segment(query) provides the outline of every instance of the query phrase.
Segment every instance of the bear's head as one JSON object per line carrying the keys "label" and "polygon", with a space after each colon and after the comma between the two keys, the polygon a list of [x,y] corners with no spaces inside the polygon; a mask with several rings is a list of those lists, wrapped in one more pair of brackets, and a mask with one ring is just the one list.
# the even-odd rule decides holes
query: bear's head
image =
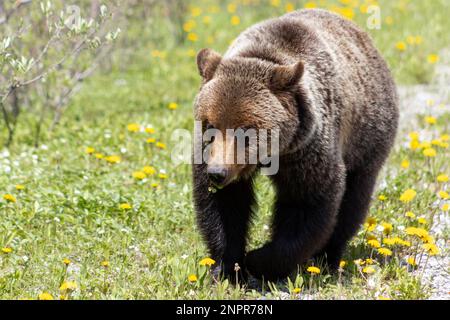
{"label": "bear's head", "polygon": [[[212,183],[218,187],[223,187],[240,178],[248,178],[261,163],[261,147],[262,137],[261,132],[265,132],[266,155],[281,155],[288,147],[292,140],[299,124],[296,102],[296,89],[303,74],[304,67],[301,61],[291,65],[280,65],[259,59],[239,57],[231,58],[222,58],[220,54],[210,49],[204,49],[197,55],[197,65],[203,81],[199,92],[195,100],[195,120],[201,123],[203,132],[210,131],[216,132],[202,140],[207,160],[207,172]],[[240,144],[236,138],[240,133],[244,133],[245,144]],[[277,132],[277,150],[269,141],[275,137],[274,132]],[[243,152],[245,156],[245,162],[239,161],[238,156]],[[256,157],[257,161],[249,161],[251,157]],[[229,134],[234,130],[235,136]]]}

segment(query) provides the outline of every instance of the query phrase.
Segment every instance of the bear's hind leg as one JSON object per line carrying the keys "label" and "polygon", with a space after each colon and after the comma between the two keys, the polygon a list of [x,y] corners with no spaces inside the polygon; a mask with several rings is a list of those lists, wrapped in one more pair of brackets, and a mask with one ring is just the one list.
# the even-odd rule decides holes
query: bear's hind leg
{"label": "bear's hind leg", "polygon": [[324,258],[331,270],[336,270],[349,240],[354,236],[365,219],[369,208],[372,193],[373,193],[379,169],[370,169],[366,167],[365,169],[347,173],[346,184],[346,188],[338,214],[337,223],[330,239],[324,249],[321,250],[320,253],[315,255],[315,258],[319,260]]}

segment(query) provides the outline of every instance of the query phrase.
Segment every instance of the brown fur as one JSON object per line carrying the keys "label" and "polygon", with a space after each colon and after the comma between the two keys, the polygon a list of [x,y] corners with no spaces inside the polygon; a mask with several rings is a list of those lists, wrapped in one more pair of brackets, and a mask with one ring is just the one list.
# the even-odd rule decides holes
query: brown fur
{"label": "brown fur", "polygon": [[213,257],[220,262],[225,275],[233,274],[234,263],[238,262],[256,276],[274,279],[285,276],[314,255],[324,254],[332,266],[336,266],[348,241],[356,231],[366,214],[377,175],[389,152],[395,137],[398,119],[397,98],[395,86],[387,66],[367,35],[351,22],[324,10],[301,10],[253,26],[239,36],[223,57],[208,48],[198,54],[198,64],[203,83],[195,102],[195,118],[222,131],[228,128],[249,127],[259,129],[280,128],[280,170],[272,179],[277,191],[273,224],[272,241],[260,248],[245,255],[246,238],[253,200],[251,176],[256,172],[255,168],[248,170],[245,178],[230,184],[215,194],[208,193],[207,165],[194,165],[194,197],[199,225]]}

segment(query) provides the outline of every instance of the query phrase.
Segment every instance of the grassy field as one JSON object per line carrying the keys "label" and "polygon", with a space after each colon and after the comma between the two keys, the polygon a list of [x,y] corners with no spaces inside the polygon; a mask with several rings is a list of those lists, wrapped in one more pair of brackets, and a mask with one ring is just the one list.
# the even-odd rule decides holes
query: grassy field
{"label": "grassy field", "polygon": [[[214,283],[207,275],[209,268],[198,263],[208,255],[196,228],[192,203],[190,166],[175,166],[171,160],[171,134],[175,128],[192,129],[192,102],[200,82],[195,63],[195,54],[200,48],[211,47],[223,52],[235,36],[253,23],[294,9],[317,6],[337,11],[366,28],[366,8],[375,1],[342,0],[338,1],[216,1],[200,0],[191,8],[190,17],[185,25],[186,41],[179,46],[171,39],[166,22],[156,20],[145,31],[137,20],[122,34],[133,39],[141,32],[130,59],[122,60],[120,53],[114,56],[112,70],[94,75],[75,98],[56,129],[45,134],[39,147],[33,148],[34,117],[30,116],[20,123],[14,143],[9,149],[0,150],[0,299],[50,298],[59,299],[238,299],[257,298],[263,295],[275,298],[423,299],[429,297],[430,289],[415,269],[426,265],[429,255],[447,255],[448,249],[435,243],[449,243],[448,227],[438,236],[429,231],[435,220],[449,210],[449,101],[429,101],[429,105],[440,104],[448,111],[439,117],[431,113],[418,119],[419,126],[399,133],[397,144],[383,173],[370,210],[370,217],[350,246],[338,275],[328,275],[325,269],[314,275],[303,270],[292,282],[264,283],[261,289],[232,287],[228,282]],[[381,9],[381,30],[368,30],[390,66],[399,85],[426,83],[432,78],[439,57],[439,51],[446,46],[450,28],[448,0],[378,1]],[[257,180],[259,211],[253,227],[250,248],[260,246],[268,239],[273,192],[267,179]],[[7,133],[0,126],[0,144]]]}

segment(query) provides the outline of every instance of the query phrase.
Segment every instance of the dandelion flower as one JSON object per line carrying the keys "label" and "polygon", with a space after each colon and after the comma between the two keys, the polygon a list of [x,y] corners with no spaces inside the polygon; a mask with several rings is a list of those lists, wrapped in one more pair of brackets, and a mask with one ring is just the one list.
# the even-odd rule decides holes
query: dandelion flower
{"label": "dandelion flower", "polygon": [[191,10],[191,14],[193,17],[197,17],[201,15],[202,13],[202,9],[199,7],[193,7]]}
{"label": "dandelion flower", "polygon": [[423,155],[426,157],[436,157],[437,152],[436,151],[434,148],[427,148],[423,150]]}
{"label": "dandelion flower", "polygon": [[376,271],[375,270],[372,266],[366,266],[368,267],[364,267],[362,271],[364,273],[368,274],[372,274]]}
{"label": "dandelion flower", "polygon": [[165,180],[163,179],[167,179],[167,174],[161,173],[158,175],[159,178]]}
{"label": "dandelion flower", "polygon": [[137,171],[132,173],[133,178],[137,180],[142,180],[146,178],[146,174],[142,171]]}
{"label": "dandelion flower", "polygon": [[381,246],[379,241],[375,239],[371,239],[373,240],[369,240],[367,241],[368,245],[374,248],[379,248]]}
{"label": "dandelion flower", "polygon": [[199,39],[198,35],[195,33],[192,32],[188,33],[187,39],[192,42],[197,42]]}
{"label": "dandelion flower", "polygon": [[439,60],[439,56],[436,54],[431,54],[429,55],[428,55],[427,59],[428,63],[432,64],[436,64]]}
{"label": "dandelion flower", "polygon": [[296,287],[296,289],[295,287],[292,291],[292,293],[297,294],[299,294],[301,292],[301,288]]}
{"label": "dandelion flower", "polygon": [[154,144],[156,141],[156,139],[154,138],[149,138],[145,141],[149,144]]}
{"label": "dandelion flower", "polygon": [[437,181],[443,183],[448,182],[449,180],[449,179],[448,175],[444,174],[441,174],[437,176]]}
{"label": "dandelion flower", "polygon": [[135,123],[132,123],[127,125],[127,130],[130,132],[139,132],[140,130],[140,125]]}
{"label": "dandelion flower", "polygon": [[161,149],[165,149],[167,148],[165,144],[161,142],[157,142],[156,145],[157,148]]}
{"label": "dandelion flower", "polygon": [[151,134],[155,133],[155,129],[150,127],[146,127],[148,128],[145,128],[145,132],[149,134]]}
{"label": "dandelion flower", "polygon": [[128,203],[123,203],[119,205],[119,208],[123,210],[128,210],[132,209],[132,205]]}
{"label": "dandelion flower", "polygon": [[60,291],[68,291],[66,290],[72,291],[77,289],[77,283],[73,281],[64,281],[60,287]]}
{"label": "dandelion flower", "polygon": [[307,268],[307,272],[311,273],[312,274],[320,274],[321,270],[317,267],[313,266],[311,266]]}
{"label": "dandelion flower", "polygon": [[151,184],[151,185],[152,188],[156,188],[160,185],[159,184],[155,182]]}
{"label": "dandelion flower", "polygon": [[410,211],[407,211],[405,214],[406,217],[413,219],[416,217],[414,213]]}
{"label": "dandelion flower", "polygon": [[150,176],[155,174],[156,173],[156,169],[154,167],[150,166],[144,166],[142,170],[145,174]]}
{"label": "dandelion flower", "polygon": [[239,17],[239,16],[234,15],[234,16],[231,17],[231,23],[234,27],[235,26],[239,25],[241,21]]}
{"label": "dandelion flower", "polygon": [[346,261],[342,260],[341,260],[339,264],[339,266],[341,269],[345,267],[347,263]]}
{"label": "dandelion flower", "polygon": [[105,156],[101,153],[97,153],[94,155],[96,159],[103,159],[104,157]]}
{"label": "dandelion flower", "polygon": [[425,217],[419,217],[417,220],[419,224],[427,224],[427,221]]}
{"label": "dandelion flower", "polygon": [[8,247],[4,247],[0,250],[5,254],[8,254],[12,252],[13,251],[12,248]]}
{"label": "dandelion flower", "polygon": [[439,249],[435,244],[431,243],[427,243],[422,246],[425,250],[426,250],[429,255],[433,256],[439,254]]}
{"label": "dandelion flower", "polygon": [[8,202],[15,203],[17,200],[13,195],[9,194],[5,194],[3,197],[3,199],[7,201]]}
{"label": "dandelion flower", "polygon": [[445,191],[442,190],[438,192],[439,197],[444,200],[450,199],[449,198],[449,194]]}
{"label": "dandelion flower", "polygon": [[15,186],[16,190],[21,191],[25,189],[25,186],[20,184],[19,184]]}
{"label": "dandelion flower", "polygon": [[294,11],[295,9],[295,8],[294,4],[293,4],[289,2],[287,3],[286,3],[285,7],[285,11],[289,13],[290,12]]}
{"label": "dandelion flower", "polygon": [[379,194],[378,200],[382,201],[386,201],[387,199],[387,197],[385,195],[381,194],[380,196]]}
{"label": "dandelion flower", "polygon": [[416,194],[417,194],[415,190],[411,189],[407,189],[400,197],[400,201],[406,203],[410,202],[415,198]]}
{"label": "dandelion flower", "polygon": [[412,266],[416,266],[417,265],[416,261],[414,257],[408,257],[407,259],[407,263]]}
{"label": "dandelion flower", "polygon": [[450,205],[448,204],[443,204],[445,205],[442,205],[441,209],[443,209],[441,210],[445,212],[449,211],[450,207]]}
{"label": "dandelion flower", "polygon": [[395,46],[397,50],[402,52],[406,50],[407,48],[407,46],[405,42],[401,41],[399,42],[397,42]]}
{"label": "dandelion flower", "polygon": [[198,263],[202,266],[211,266],[215,264],[216,262],[216,261],[208,257],[203,259]]}
{"label": "dandelion flower", "polygon": [[197,282],[198,279],[196,275],[194,274],[192,274],[188,276],[188,281],[192,283],[195,282]]}
{"label": "dandelion flower", "polygon": [[270,0],[270,2],[271,6],[275,7],[279,7],[281,2],[281,0]]}
{"label": "dandelion flower", "polygon": [[85,150],[86,153],[89,154],[93,154],[95,151],[96,150],[92,147],[86,147]]}
{"label": "dandelion flower", "polygon": [[392,251],[390,249],[386,248],[379,248],[378,251],[379,254],[386,256],[390,256],[392,255]]}
{"label": "dandelion flower", "polygon": [[121,157],[116,155],[112,155],[114,156],[109,156],[104,159],[109,163],[114,164],[120,163],[121,161]]}
{"label": "dandelion flower", "polygon": [[108,268],[109,266],[109,261],[107,260],[105,260],[101,262],[101,266],[105,268]]}
{"label": "dandelion flower", "polygon": [[393,238],[384,238],[383,240],[383,244],[390,246],[392,246],[396,244],[396,240]]}
{"label": "dandelion flower", "polygon": [[237,8],[236,4],[232,3],[227,6],[227,11],[230,13],[235,13],[237,9]]}
{"label": "dandelion flower", "polygon": [[387,235],[390,234],[393,229],[393,225],[390,223],[384,222],[381,224],[383,228],[383,233]]}
{"label": "dandelion flower", "polygon": [[171,110],[176,110],[178,108],[178,104],[174,102],[170,102],[172,103],[169,103],[168,108]]}
{"label": "dandelion flower", "polygon": [[52,295],[50,293],[44,292],[38,295],[38,297],[39,300],[52,300],[54,299]]}
{"label": "dandelion flower", "polygon": [[431,116],[426,116],[424,119],[426,123],[431,124],[429,125],[433,125],[436,124],[437,120],[435,117]]}
{"label": "dandelion flower", "polygon": [[189,33],[190,32],[195,28],[197,24],[195,20],[190,20],[186,21],[183,25],[183,29],[184,31]]}
{"label": "dandelion flower", "polygon": [[67,266],[71,263],[71,260],[67,258],[66,258],[61,261]]}
{"label": "dandelion flower", "polygon": [[408,169],[410,166],[410,161],[406,159],[404,159],[401,163],[401,167],[404,169]]}

